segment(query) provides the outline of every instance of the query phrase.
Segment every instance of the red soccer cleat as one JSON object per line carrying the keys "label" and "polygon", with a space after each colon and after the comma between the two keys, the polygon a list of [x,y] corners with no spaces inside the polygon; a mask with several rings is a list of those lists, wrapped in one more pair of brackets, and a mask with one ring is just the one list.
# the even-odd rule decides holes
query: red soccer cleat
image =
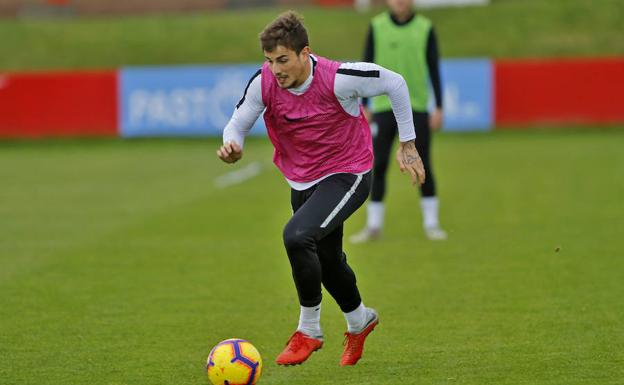
{"label": "red soccer cleat", "polygon": [[300,331],[296,331],[290,338],[287,343],[286,347],[277,358],[275,362],[279,365],[297,365],[302,363],[308,359],[313,352],[322,348],[324,340],[310,337]]}
{"label": "red soccer cleat", "polygon": [[368,323],[360,333],[353,333],[346,332],[345,335],[344,346],[345,346],[341,360],[340,365],[345,366],[354,365],[358,362],[362,355],[366,338],[374,329],[379,323],[379,319],[376,313],[373,313],[374,316]]}

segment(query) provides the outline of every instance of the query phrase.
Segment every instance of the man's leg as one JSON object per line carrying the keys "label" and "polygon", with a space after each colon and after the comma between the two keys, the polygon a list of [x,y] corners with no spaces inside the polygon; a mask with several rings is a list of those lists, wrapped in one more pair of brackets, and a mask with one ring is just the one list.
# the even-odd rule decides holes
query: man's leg
{"label": "man's leg", "polygon": [[343,231],[342,217],[338,226],[330,233],[317,242],[317,252],[321,265],[323,285],[337,302],[342,310],[347,322],[347,331],[345,335],[345,346],[340,363],[344,366],[357,364],[362,355],[366,338],[374,329],[380,321],[375,310],[364,306],[358,290],[355,275],[348,263],[342,247]]}
{"label": "man's leg", "polygon": [[342,248],[343,227],[342,225],[317,243],[317,250],[322,268],[322,281],[323,285],[340,306],[347,322],[347,331],[345,335],[345,346],[340,365],[355,365],[362,356],[365,340],[369,333],[375,328],[379,321],[377,314],[374,309],[365,307],[362,301],[357,288],[355,275],[347,262],[345,253]]}
{"label": "man's leg", "polygon": [[[357,288],[356,276],[347,262],[347,257],[342,248],[343,226],[341,226],[317,243],[317,251],[321,263],[322,275],[322,283],[326,290],[330,293],[344,313],[348,314],[363,308],[361,297]],[[364,326],[365,316],[361,319],[355,319],[353,324],[348,322],[352,321],[347,317],[349,331],[356,331],[360,329]]]}
{"label": "man's leg", "polygon": [[432,240],[443,240],[447,238],[446,233],[441,229],[439,221],[439,204],[436,192],[435,176],[432,168],[431,145],[432,134],[430,130],[428,113],[414,112],[414,123],[417,137],[416,142],[416,146],[422,160],[426,175],[425,183],[421,187],[421,206],[423,217],[423,226],[426,236]]}
{"label": "man's leg", "polygon": [[[349,174],[339,174],[331,176],[320,182],[301,206],[297,208],[284,230],[284,242],[291,265],[301,305],[306,306],[315,306],[321,302],[321,264],[317,251],[317,243],[335,230],[340,228],[345,220],[359,208],[368,196],[370,173],[360,176]],[[354,294],[357,289],[354,282],[349,287]]]}
{"label": "man's leg", "polygon": [[373,139],[374,161],[370,200],[367,205],[367,223],[364,229],[350,238],[351,243],[361,243],[376,239],[380,236],[383,226],[385,209],[383,201],[386,189],[386,173],[391,159],[390,154],[397,129],[396,120],[391,110],[387,112],[379,113],[373,115]]}
{"label": "man's leg", "polygon": [[[317,243],[340,228],[345,220],[362,205],[368,194],[370,174],[359,176],[348,174],[338,174],[329,177],[321,182],[314,188],[303,192],[293,191],[292,198],[294,215],[284,229],[284,242],[291,265],[301,307],[300,320],[300,327],[316,329],[305,317],[312,317],[320,312],[321,294],[322,267],[317,250]],[[314,337],[299,330],[291,338],[287,347],[276,361],[281,364],[296,364],[305,361],[313,351],[318,349],[323,344],[314,341]],[[352,301],[358,301],[357,307],[361,302],[353,273],[346,263],[337,267],[349,269],[336,272],[336,276],[343,280],[341,290]]]}
{"label": "man's leg", "polygon": [[342,245],[343,235],[343,226],[341,225],[331,233],[317,243],[317,251],[321,265],[323,285],[336,301],[341,309],[345,313],[350,313],[359,307],[362,301],[357,287],[355,274],[347,262],[346,254],[344,253]]}

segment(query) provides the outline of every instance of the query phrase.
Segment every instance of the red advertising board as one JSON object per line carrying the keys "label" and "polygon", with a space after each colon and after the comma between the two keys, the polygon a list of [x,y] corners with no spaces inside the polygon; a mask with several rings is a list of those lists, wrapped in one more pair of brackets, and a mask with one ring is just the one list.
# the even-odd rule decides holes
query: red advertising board
{"label": "red advertising board", "polygon": [[0,137],[37,137],[60,136],[117,136],[118,115],[117,96],[117,71],[86,71],[81,72],[16,73],[0,74]]}
{"label": "red advertising board", "polygon": [[[572,59],[498,60],[493,62],[493,75],[486,75],[493,78],[493,105],[494,125],[500,127],[523,127],[542,124],[604,124],[624,122],[624,57],[596,59]],[[125,99],[120,94],[123,88],[117,85],[124,79],[117,71],[80,71],[76,72],[56,72],[0,74],[0,138],[24,137],[91,136],[117,136],[120,132],[120,106]],[[469,85],[447,89],[448,106],[454,106],[456,111],[474,114],[474,106],[468,98],[478,85]],[[143,127],[148,129],[162,128],[154,122],[147,122],[154,127]],[[192,87],[207,87],[204,82]],[[202,122],[201,129],[207,128]],[[152,86],[144,84],[143,88]]]}
{"label": "red advertising board", "polygon": [[494,67],[495,79],[495,124],[501,126],[535,124],[583,124],[624,122],[624,58],[606,58],[604,59],[532,60],[496,61]]}

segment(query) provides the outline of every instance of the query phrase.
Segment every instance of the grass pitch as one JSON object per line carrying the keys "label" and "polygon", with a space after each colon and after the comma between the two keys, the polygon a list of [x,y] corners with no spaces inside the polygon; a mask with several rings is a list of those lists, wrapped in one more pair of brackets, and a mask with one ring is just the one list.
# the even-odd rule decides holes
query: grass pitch
{"label": "grass pitch", "polygon": [[[273,361],[297,323],[298,305],[280,232],[290,215],[288,186],[270,164],[271,146],[261,138],[248,141],[243,163],[230,168],[213,156],[218,140],[0,142],[0,375],[0,384],[110,385],[205,384],[204,360],[212,345],[231,336],[250,339],[266,359],[261,384],[317,385],[328,384],[621,384],[624,373],[624,336],[622,332],[624,280],[624,159],[622,130],[546,131],[438,135],[434,149],[444,225],[451,237],[447,242],[431,243],[421,234],[418,195],[394,164],[390,176],[386,233],[382,241],[366,246],[345,245],[348,257],[357,274],[365,303],[380,310],[381,324],[368,340],[363,360],[354,368],[338,367],[345,322],[331,297],[325,296],[322,320],[327,344],[301,367],[279,368]],[[214,183],[220,175],[255,164],[261,174],[240,184],[220,188]],[[347,222],[346,235],[356,232],[365,221],[362,209]]]}

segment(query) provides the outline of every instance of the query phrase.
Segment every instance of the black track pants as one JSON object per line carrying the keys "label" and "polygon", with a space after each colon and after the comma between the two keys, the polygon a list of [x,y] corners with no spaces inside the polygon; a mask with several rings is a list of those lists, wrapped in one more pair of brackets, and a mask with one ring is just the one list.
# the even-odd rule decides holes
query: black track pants
{"label": "black track pants", "polygon": [[308,307],[317,306],[321,301],[321,283],[337,302],[344,313],[355,310],[362,301],[357,287],[355,274],[347,263],[346,256],[342,248],[343,222],[356,211],[366,200],[370,189],[370,172],[361,176],[350,174],[338,174],[330,176],[309,189],[303,191],[291,190],[291,202],[294,214],[285,227],[283,235],[285,247],[291,264],[293,277],[296,285],[301,305]]}
{"label": "black track pants", "polygon": [[[377,202],[383,201],[386,189],[386,173],[390,160],[394,161],[395,157],[390,154],[395,137],[398,129],[394,115],[391,111],[373,114],[373,120],[377,126],[377,133],[373,137],[374,157],[375,159],[373,173],[371,193],[371,200]],[[416,146],[423,163],[426,174],[426,178],[425,182],[421,187],[421,195],[424,197],[431,197],[436,195],[435,180],[431,164],[430,149],[431,134],[429,124],[429,113],[413,112],[413,116],[416,133]]]}

